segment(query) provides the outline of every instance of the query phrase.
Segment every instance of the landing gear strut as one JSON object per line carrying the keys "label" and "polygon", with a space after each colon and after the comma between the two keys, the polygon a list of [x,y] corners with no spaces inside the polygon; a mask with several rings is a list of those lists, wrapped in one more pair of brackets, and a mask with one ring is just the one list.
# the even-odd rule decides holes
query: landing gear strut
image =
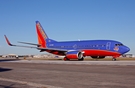
{"label": "landing gear strut", "polygon": [[68,61],[69,59],[65,57],[64,56],[64,61]]}
{"label": "landing gear strut", "polygon": [[116,61],[116,58],[113,58],[112,61]]}
{"label": "landing gear strut", "polygon": [[116,58],[120,56],[113,56],[112,61],[116,61]]}

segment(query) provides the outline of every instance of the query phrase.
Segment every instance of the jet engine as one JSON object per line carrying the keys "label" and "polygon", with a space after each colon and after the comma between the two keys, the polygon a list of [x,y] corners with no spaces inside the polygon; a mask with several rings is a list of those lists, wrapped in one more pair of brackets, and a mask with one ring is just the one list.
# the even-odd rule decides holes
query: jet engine
{"label": "jet engine", "polygon": [[74,59],[83,60],[83,53],[78,51],[71,51],[66,53],[66,58],[69,59]]}

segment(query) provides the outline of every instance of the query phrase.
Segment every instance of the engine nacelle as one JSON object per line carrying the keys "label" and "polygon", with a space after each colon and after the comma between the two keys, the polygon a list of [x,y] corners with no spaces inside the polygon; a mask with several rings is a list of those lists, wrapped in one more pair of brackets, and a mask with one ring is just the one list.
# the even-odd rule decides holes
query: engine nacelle
{"label": "engine nacelle", "polygon": [[91,56],[92,58],[97,59],[102,59],[106,57],[104,56]]}
{"label": "engine nacelle", "polygon": [[66,53],[66,58],[71,59],[79,59],[83,58],[83,53],[78,51],[71,51]]}

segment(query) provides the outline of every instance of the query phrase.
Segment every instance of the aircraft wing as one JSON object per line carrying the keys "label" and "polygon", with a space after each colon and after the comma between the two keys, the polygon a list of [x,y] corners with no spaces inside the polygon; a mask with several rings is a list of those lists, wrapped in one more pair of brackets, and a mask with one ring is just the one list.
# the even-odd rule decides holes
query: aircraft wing
{"label": "aircraft wing", "polygon": [[34,45],[40,47],[42,45],[38,44],[31,43],[25,42],[17,42],[20,43],[25,44]]}
{"label": "aircraft wing", "polygon": [[67,52],[69,50],[62,49],[48,48],[38,47],[41,45],[37,44],[30,43],[22,42],[18,42],[20,43],[32,45],[37,45],[37,47],[33,46],[29,46],[17,45],[10,43],[10,42],[6,36],[7,35],[4,35],[7,43],[9,46],[13,46],[20,47],[30,48],[34,48],[40,50],[42,51],[40,52],[45,51],[54,51]]}

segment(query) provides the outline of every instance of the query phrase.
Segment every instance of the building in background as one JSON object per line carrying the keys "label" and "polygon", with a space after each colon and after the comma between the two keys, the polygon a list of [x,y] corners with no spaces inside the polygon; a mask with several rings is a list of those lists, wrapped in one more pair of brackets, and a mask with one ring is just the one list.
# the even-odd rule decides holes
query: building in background
{"label": "building in background", "polygon": [[2,55],[3,58],[18,58],[18,55],[14,54],[10,54],[6,55]]}

